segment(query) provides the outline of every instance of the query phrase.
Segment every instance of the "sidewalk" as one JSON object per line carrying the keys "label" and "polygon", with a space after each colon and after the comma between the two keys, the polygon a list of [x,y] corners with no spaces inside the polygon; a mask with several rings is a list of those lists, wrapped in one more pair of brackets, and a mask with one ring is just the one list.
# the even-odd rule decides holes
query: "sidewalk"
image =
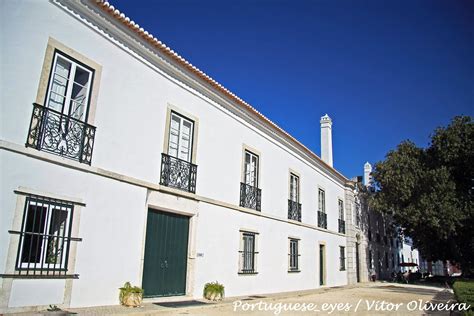
{"label": "sidewalk", "polygon": [[[242,314],[257,315],[275,315],[272,311],[250,310],[236,310],[233,302],[240,302],[245,306],[257,305],[260,301],[268,304],[283,303],[291,304],[300,303],[329,304],[346,303],[354,306],[358,301],[365,300],[387,301],[403,305],[415,300],[431,301],[436,300],[448,301],[453,298],[452,291],[437,287],[379,282],[344,286],[303,291],[227,298],[220,302],[210,302],[203,299],[194,300],[188,299],[183,301],[165,302],[163,298],[144,302],[142,306],[137,308],[128,308],[119,305],[69,309],[61,312],[38,312],[33,315],[68,315],[72,314],[85,315],[176,315],[180,314],[195,315],[238,315]],[[419,315],[426,314],[419,311],[410,311],[403,309],[392,312],[377,311],[376,314],[404,315],[408,313],[412,315]],[[342,314],[347,315],[352,313],[335,311],[331,313],[322,312],[300,312],[296,314],[330,314],[335,315]],[[375,313],[364,305],[357,311],[357,315],[371,315]],[[288,315],[295,314],[283,311],[279,315]],[[20,313],[15,315],[32,315],[31,313]],[[449,313],[434,313],[438,315],[449,315]]]}

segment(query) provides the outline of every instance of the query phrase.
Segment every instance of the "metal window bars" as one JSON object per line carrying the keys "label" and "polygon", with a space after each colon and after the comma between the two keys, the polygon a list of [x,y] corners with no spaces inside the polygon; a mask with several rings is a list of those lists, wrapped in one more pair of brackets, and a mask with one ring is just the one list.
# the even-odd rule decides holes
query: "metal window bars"
{"label": "metal window bars", "polygon": [[50,278],[78,278],[76,274],[67,274],[71,241],[81,241],[81,238],[76,238],[71,236],[74,212],[74,203],[62,200],[44,197],[36,195],[27,195],[24,208],[21,227],[21,231],[9,230],[9,234],[18,235],[19,237],[15,268],[15,274],[11,275],[0,275],[4,277]]}

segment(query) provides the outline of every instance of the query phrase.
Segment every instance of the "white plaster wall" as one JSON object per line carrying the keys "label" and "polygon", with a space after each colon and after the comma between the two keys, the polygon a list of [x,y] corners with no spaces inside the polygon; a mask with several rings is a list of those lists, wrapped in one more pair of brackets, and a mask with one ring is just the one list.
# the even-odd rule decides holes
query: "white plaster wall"
{"label": "white plaster wall", "polygon": [[9,307],[18,307],[44,305],[48,305],[53,304],[58,305],[63,303],[64,296],[65,280],[39,280],[22,280],[14,280],[12,285],[10,301],[9,302]]}
{"label": "white plaster wall", "polygon": [[[66,168],[6,151],[0,151],[2,178],[2,191],[1,212],[0,231],[2,238],[2,244],[7,246],[0,251],[1,268],[3,272],[10,235],[6,232],[11,228],[17,195],[12,192],[20,186],[48,193],[82,199],[86,206],[81,209],[79,236],[72,236],[83,238],[82,242],[78,242],[75,271],[68,272],[80,274],[79,279],[73,281],[72,306],[109,305],[118,303],[118,289],[126,280],[136,284],[140,279],[140,267],[146,209],[145,205],[146,189],[130,185],[117,181]],[[38,293],[39,299],[45,300],[54,294],[46,290]],[[47,284],[49,280],[31,280],[40,284]]]}
{"label": "white plaster wall", "polygon": [[[347,285],[347,271],[339,271],[339,246],[346,246],[345,237],[325,233],[273,220],[241,213],[204,203],[200,203],[199,210],[196,251],[205,255],[196,259],[196,271],[194,295],[200,298],[205,283],[217,280],[225,286],[226,296],[234,296],[311,289],[319,287],[319,248],[318,241],[326,241],[327,286]],[[238,266],[240,234],[239,229],[258,231],[257,241],[259,254],[257,256],[257,275],[238,275]],[[288,237],[300,237],[300,273],[288,273]]]}
{"label": "white plaster wall", "polygon": [[287,217],[288,179],[289,167],[301,174],[303,221],[316,225],[317,197],[317,184],[326,189],[328,229],[337,230],[337,197],[344,197],[343,187],[260,135],[239,121],[208,102],[164,77],[96,32],[90,29],[56,6],[47,2],[4,2],[2,38],[6,43],[2,45],[3,52],[2,65],[2,120],[1,139],[21,144],[25,143],[32,108],[31,104],[35,98],[47,40],[50,36],[100,64],[103,68],[95,122],[97,129],[92,165],[156,183],[159,183],[160,157],[163,148],[166,107],[170,103],[199,118],[197,194],[238,205],[242,152],[242,144],[246,143],[261,152],[261,172],[262,204],[263,211],[282,217]]}
{"label": "white plaster wall", "polygon": [[[199,118],[197,194],[236,205],[239,201],[239,184],[241,177],[242,143],[261,151],[262,213],[274,215],[283,219],[287,218],[288,176],[290,168],[301,174],[302,222],[317,225],[317,190],[319,185],[326,190],[326,206],[329,230],[337,231],[337,198],[345,199],[343,186],[247,125],[238,118],[145,64],[142,60],[87,26],[51,2],[31,1],[2,1],[0,13],[1,55],[0,100],[1,112],[0,139],[21,145],[25,143],[48,38],[53,38],[102,65],[102,76],[94,125],[98,127],[91,165],[155,183],[159,182],[160,158],[163,148],[167,104],[171,104]],[[10,227],[16,200],[13,190],[20,186],[80,198],[88,205],[82,212],[79,237],[85,238],[78,246],[76,270],[82,276],[73,282],[72,306],[117,304],[117,290],[125,281],[138,282],[146,211],[146,190],[137,187],[7,152],[1,151],[1,178],[0,271],[4,270]],[[345,245],[345,237],[338,236],[203,204],[200,213],[197,234],[197,251],[205,253],[204,258],[197,258],[195,295],[199,297],[204,283],[219,277],[227,287],[227,295],[284,291],[318,287],[318,240],[327,243],[327,285],[347,284],[346,272],[339,272],[339,245]],[[257,276],[237,276],[238,228],[256,228],[260,233],[259,267],[264,267]],[[301,237],[301,273],[287,274],[287,244],[289,235]],[[316,120],[313,128],[320,129]]]}

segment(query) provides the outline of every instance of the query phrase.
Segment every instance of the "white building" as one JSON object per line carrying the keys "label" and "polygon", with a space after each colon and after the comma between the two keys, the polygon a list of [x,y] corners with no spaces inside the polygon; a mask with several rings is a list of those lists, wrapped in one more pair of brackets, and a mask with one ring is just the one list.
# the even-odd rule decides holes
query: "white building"
{"label": "white building", "polygon": [[[379,212],[370,208],[362,190],[357,197],[361,203],[362,215],[361,223],[363,228],[363,243],[366,247],[366,258],[368,273],[375,272],[377,279],[390,280],[393,274],[400,271],[404,272],[408,270],[413,271],[418,270],[415,265],[420,263],[418,250],[413,248],[413,244],[410,238],[405,238],[401,237],[397,226],[395,225],[391,216]],[[369,190],[373,189],[372,172],[372,165],[367,161],[364,165],[364,175],[359,182],[362,188]],[[415,264],[410,267],[404,267],[406,263]]]}
{"label": "white building", "polygon": [[49,1],[1,1],[1,126],[0,149],[1,171],[0,272],[0,312],[40,309],[52,304],[63,308],[118,304],[118,288],[127,281],[144,288],[146,297],[170,296],[201,297],[204,283],[216,280],[225,285],[226,296],[234,296],[309,289],[347,284],[346,255],[354,267],[355,248],[347,249],[345,225],[352,225],[352,183],[332,167],[331,119],[325,115],[321,120],[324,161],[253,108],[182,58],[107,3],[84,0],[53,0]]}

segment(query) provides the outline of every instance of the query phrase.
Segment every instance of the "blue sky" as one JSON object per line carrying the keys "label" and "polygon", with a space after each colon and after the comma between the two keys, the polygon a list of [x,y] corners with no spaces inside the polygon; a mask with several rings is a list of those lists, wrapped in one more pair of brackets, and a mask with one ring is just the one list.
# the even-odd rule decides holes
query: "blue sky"
{"label": "blue sky", "polygon": [[375,162],[382,160],[387,152],[403,140],[409,139],[421,146],[428,145],[430,133],[438,126],[447,125],[454,115],[474,115],[474,1],[442,0],[379,1],[323,0],[264,1],[260,0],[224,1],[193,1],[189,0],[149,1],[109,0],[113,5],[199,68],[252,105],[319,155],[320,151],[320,117],[327,112],[333,119],[334,166],[348,177],[362,174],[364,161]]}

